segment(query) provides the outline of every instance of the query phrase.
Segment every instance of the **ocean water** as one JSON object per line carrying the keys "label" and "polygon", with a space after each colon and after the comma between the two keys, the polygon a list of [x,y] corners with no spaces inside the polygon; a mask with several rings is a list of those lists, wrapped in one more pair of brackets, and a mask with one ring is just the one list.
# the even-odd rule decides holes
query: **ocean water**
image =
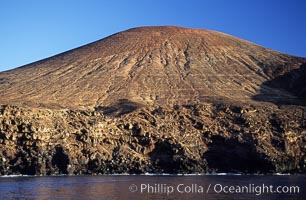
{"label": "ocean water", "polygon": [[174,175],[118,175],[96,176],[54,176],[46,177],[30,176],[0,177],[0,199],[61,199],[71,199],[75,200],[92,199],[131,199],[135,200],[140,199],[182,199],[235,200],[259,199],[262,200],[283,200],[287,199],[298,200],[302,200],[306,199],[306,175],[276,175],[270,176],[258,175],[254,176],[250,175],[190,175],[186,176]]}

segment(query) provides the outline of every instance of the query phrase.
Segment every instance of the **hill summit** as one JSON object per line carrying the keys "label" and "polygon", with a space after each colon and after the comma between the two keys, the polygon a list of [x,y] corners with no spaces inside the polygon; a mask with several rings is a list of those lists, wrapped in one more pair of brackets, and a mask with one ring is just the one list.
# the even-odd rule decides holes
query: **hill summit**
{"label": "hill summit", "polygon": [[127,100],[139,105],[157,106],[172,106],[176,104],[184,104],[188,102],[203,102],[219,98],[229,100],[247,101],[263,92],[262,98],[296,99],[296,95],[278,87],[272,88],[266,85],[263,89],[262,84],[299,68],[306,59],[290,56],[267,49],[229,35],[213,31],[196,29],[190,29],[178,27],[142,27],[127,30],[92,43],[40,61],[9,71],[0,74],[0,88],[1,96],[0,103],[5,104],[27,105],[34,106],[84,109],[92,107],[117,105],[119,100]]}

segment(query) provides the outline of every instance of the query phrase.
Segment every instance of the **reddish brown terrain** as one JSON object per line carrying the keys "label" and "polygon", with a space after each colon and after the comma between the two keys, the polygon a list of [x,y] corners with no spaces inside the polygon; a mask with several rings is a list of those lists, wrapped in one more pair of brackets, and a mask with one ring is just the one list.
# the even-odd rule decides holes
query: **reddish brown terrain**
{"label": "reddish brown terrain", "polygon": [[37,62],[8,71],[0,73],[0,158],[0,174],[84,174],[165,172],[172,173],[240,172],[243,173],[263,173],[286,172],[305,173],[306,107],[306,59],[283,54],[225,34],[213,31],[175,27],[141,27],[127,30],[89,44]]}

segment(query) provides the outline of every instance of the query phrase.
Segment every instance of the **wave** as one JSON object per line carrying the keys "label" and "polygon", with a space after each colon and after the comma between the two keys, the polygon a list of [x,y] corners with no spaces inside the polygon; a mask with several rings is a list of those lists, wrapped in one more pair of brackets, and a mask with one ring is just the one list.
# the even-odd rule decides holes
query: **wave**
{"label": "wave", "polygon": [[0,176],[0,178],[8,178],[21,177],[32,177],[35,175],[25,175],[19,174],[21,175],[4,175]]}
{"label": "wave", "polygon": [[[95,175],[92,176],[283,176],[293,175],[289,173],[283,173],[265,174],[251,174],[231,173],[196,173],[186,174],[178,173],[180,174],[161,173],[153,173],[133,174],[123,173],[119,174],[115,173],[116,174],[111,174]],[[0,178],[5,178],[24,177],[40,177],[43,175],[25,175],[21,174],[19,175],[4,175],[0,176]],[[58,175],[54,175],[44,176],[46,177],[65,176],[72,176],[70,177],[77,176],[90,176],[92,175],[74,175],[60,174]]]}

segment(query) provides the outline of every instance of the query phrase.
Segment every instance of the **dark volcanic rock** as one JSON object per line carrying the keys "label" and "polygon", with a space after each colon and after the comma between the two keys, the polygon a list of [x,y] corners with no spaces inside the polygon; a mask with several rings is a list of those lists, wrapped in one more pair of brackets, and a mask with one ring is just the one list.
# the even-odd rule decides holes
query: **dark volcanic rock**
{"label": "dark volcanic rock", "polygon": [[1,174],[94,174],[117,173],[194,173],[217,172],[268,173],[278,172],[285,173],[305,173],[304,149],[305,139],[305,107],[287,106],[278,109],[273,106],[265,107],[249,105],[234,106],[221,104],[207,104],[178,106],[173,110],[162,108],[147,109],[143,108],[131,113],[118,117],[104,116],[102,111],[58,110],[24,108],[12,106],[1,106],[0,143],[1,162],[0,169]]}
{"label": "dark volcanic rock", "polygon": [[174,27],[146,27],[128,30],[71,51],[9,71],[0,73],[0,174],[34,174],[38,175],[67,174],[152,173],[195,173],[228,172],[255,173],[305,173],[306,108],[305,103],[305,59],[279,53],[228,35],[212,31]]}

